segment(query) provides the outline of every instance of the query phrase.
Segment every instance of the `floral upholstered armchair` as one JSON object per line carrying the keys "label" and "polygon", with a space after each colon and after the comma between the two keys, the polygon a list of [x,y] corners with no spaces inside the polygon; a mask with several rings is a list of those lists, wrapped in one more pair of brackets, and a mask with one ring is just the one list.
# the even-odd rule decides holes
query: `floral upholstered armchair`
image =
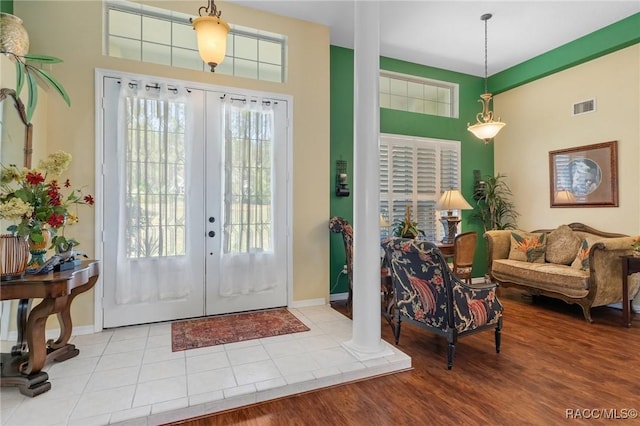
{"label": "floral upholstered armchair", "polygon": [[495,342],[496,352],[500,353],[500,344],[503,308],[497,297],[495,284],[477,286],[467,284],[454,276],[440,251],[434,244],[420,240],[396,238],[389,238],[382,243],[391,271],[391,276],[395,298],[395,324],[394,329],[395,343],[398,344],[402,321],[425,328],[447,338],[448,345],[447,364],[448,369],[452,369],[456,343],[458,337],[484,330],[495,330]]}
{"label": "floral upholstered armchair", "polygon": [[347,272],[347,276],[349,288],[347,304],[347,308],[350,310],[352,305],[353,289],[353,229],[347,220],[341,217],[333,216],[329,222],[329,229],[333,232],[342,234],[345,248],[345,254],[346,258],[345,261]]}

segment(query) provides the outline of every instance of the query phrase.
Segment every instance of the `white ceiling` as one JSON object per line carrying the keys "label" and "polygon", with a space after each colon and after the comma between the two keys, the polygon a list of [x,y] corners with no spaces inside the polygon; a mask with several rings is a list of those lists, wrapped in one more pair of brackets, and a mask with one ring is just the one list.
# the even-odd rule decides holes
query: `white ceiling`
{"label": "white ceiling", "polygon": [[[512,0],[494,1],[423,0],[407,1],[396,0],[392,1],[379,1],[381,22],[380,37],[380,52],[383,56],[484,77],[484,22],[479,19],[483,13],[492,13],[493,17],[488,22],[488,74],[491,75],[576,39],[640,11],[640,0],[587,0],[535,1]],[[247,1],[243,0],[227,0],[241,5],[330,26],[332,45],[353,48],[354,2],[350,0],[327,1],[309,0],[284,1],[276,0]]]}

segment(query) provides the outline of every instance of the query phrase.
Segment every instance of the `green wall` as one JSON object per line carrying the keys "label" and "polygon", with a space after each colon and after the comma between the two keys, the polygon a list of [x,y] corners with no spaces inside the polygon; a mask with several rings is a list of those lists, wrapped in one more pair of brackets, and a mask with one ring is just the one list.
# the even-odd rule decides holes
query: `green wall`
{"label": "green wall", "polygon": [[580,64],[635,44],[640,42],[640,12],[603,28],[515,66],[490,76],[488,80],[488,86],[493,93],[497,94],[527,83]]}
{"label": "green wall", "polygon": [[[462,158],[461,189],[466,199],[473,205],[473,170],[480,170],[482,175],[493,174],[493,144],[486,145],[467,131],[467,122],[475,122],[475,116],[482,109],[477,100],[484,87],[482,78],[435,68],[428,67],[389,58],[381,57],[380,62],[381,69],[459,84],[459,118],[446,118],[382,108],[380,112],[380,133],[387,133],[461,141]],[[331,45],[331,145],[331,177],[335,178],[336,160],[346,160],[348,165],[349,187],[353,189],[352,171],[353,165],[353,69],[354,57],[353,50]],[[332,233],[330,244],[330,265],[331,293],[339,293],[348,291],[346,277],[342,277],[336,287],[336,279],[345,262],[343,241],[340,235]],[[330,216],[341,216],[353,223],[353,196],[345,197],[336,197],[334,189],[334,180],[330,185]],[[486,251],[484,242],[481,238],[474,263],[474,276],[482,276],[486,271]],[[481,233],[483,228],[477,224],[467,222],[472,211],[463,211],[462,226],[463,231],[474,230]]]}
{"label": "green wall", "polygon": [[0,0],[0,12],[3,12],[13,14],[13,0]]}

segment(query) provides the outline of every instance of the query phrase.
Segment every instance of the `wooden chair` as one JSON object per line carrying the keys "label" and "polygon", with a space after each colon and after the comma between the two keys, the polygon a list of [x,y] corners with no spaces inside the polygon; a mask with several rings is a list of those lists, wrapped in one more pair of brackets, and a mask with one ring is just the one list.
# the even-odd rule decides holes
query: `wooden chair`
{"label": "wooden chair", "polygon": [[447,338],[448,345],[447,360],[448,369],[452,368],[456,344],[458,337],[485,330],[494,330],[496,352],[500,353],[500,348],[503,308],[496,294],[496,284],[470,286],[453,275],[440,251],[433,243],[413,239],[392,238],[382,242],[391,268],[391,275],[395,299],[395,320],[394,329],[395,343],[398,344],[402,321],[419,326]]}
{"label": "wooden chair", "polygon": [[477,233],[473,231],[458,234],[454,240],[454,254],[452,263],[448,264],[455,276],[468,283],[466,284],[471,284],[472,280],[472,269],[477,240]]}
{"label": "wooden chair", "polygon": [[342,234],[345,250],[345,261],[347,272],[347,276],[349,288],[348,294],[347,307],[349,314],[351,310],[353,294],[353,229],[347,220],[341,217],[333,216],[329,222],[329,229],[333,232]]}

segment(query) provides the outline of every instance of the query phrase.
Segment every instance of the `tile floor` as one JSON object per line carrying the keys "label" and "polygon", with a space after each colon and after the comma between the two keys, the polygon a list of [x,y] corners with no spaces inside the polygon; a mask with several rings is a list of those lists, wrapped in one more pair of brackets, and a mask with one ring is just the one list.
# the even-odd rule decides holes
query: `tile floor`
{"label": "tile floor", "polygon": [[[411,358],[385,342],[393,352],[391,356],[360,362],[340,345],[350,339],[352,331],[350,320],[328,306],[315,306],[290,310],[311,329],[306,332],[177,352],[171,352],[170,323],[127,327],[89,335],[74,336],[71,341],[81,350],[78,356],[63,362],[47,364],[44,369],[49,375],[53,389],[34,398],[24,397],[16,388],[2,387],[0,394],[0,424],[7,426],[80,425],[154,425],[232,408],[355,380],[411,368]],[[5,352],[14,342],[2,342]]]}

